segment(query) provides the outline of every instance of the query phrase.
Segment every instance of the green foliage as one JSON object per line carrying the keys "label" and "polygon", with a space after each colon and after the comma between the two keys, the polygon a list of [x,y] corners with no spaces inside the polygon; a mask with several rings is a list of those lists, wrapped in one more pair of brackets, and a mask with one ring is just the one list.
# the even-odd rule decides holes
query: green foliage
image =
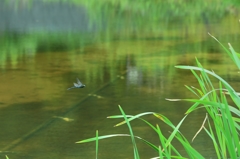
{"label": "green foliage", "polygon": [[[209,130],[204,126],[202,127],[207,133],[212,140],[214,144],[215,150],[218,158],[235,158],[240,157],[240,144],[239,134],[240,128],[239,124],[240,114],[240,99],[239,95],[226,81],[216,74],[214,72],[204,69],[196,59],[198,67],[186,66],[175,66],[178,68],[191,70],[198,81],[201,88],[196,91],[188,87],[192,92],[200,97],[200,99],[186,99],[184,100],[196,103],[191,107],[190,107],[186,113],[188,114],[195,110],[199,108],[205,108],[210,118],[206,117],[209,126]],[[229,43],[230,51],[223,46],[216,38],[211,35],[226,51],[230,57],[240,70],[240,62],[237,54]],[[218,88],[214,88],[213,83],[208,76],[208,74],[214,77],[219,80],[219,84]],[[225,94],[230,95],[235,105],[233,106],[229,105]],[[194,71],[200,71],[200,76]],[[211,126],[211,121],[214,126]]]}
{"label": "green foliage", "polygon": [[[179,129],[181,125],[187,116],[186,116],[181,120],[177,126],[174,126],[170,120],[161,114],[152,112],[147,112],[135,115],[136,116],[127,115],[126,116],[122,109],[119,105],[120,112],[121,110],[122,115],[109,116],[108,118],[122,118],[126,119],[122,122],[115,125],[116,126],[120,126],[127,123],[130,133],[131,134],[114,134],[102,136],[98,137],[98,139],[104,139],[114,137],[118,137],[123,136],[128,137],[129,135],[132,139],[134,154],[134,158],[136,159],[140,159],[137,149],[135,138],[138,139],[156,151],[160,153],[158,154],[163,157],[163,156],[170,159],[173,158],[179,158],[183,159],[186,157],[183,157],[177,149],[172,145],[172,141],[174,138],[178,140],[183,146],[188,154],[192,158],[196,158],[203,159],[204,157],[195,150],[194,149],[187,140],[181,133]],[[162,146],[161,147],[157,146],[150,142],[140,137],[132,135],[134,134],[130,125],[130,121],[134,120],[135,119],[139,119],[146,123],[149,126],[159,135],[160,142]],[[159,126],[157,125],[156,127],[151,124],[147,121],[140,117],[144,116],[146,115],[153,115],[155,116],[166,124],[172,127],[173,131],[167,139],[164,135],[163,135]],[[92,138],[91,138],[76,142],[77,143],[82,143],[91,142],[96,140],[96,137]],[[172,155],[172,151],[176,154],[177,155]]]}
{"label": "green foliage", "polygon": [[97,157],[98,155],[98,129],[96,132],[96,159],[99,157]]}
{"label": "green foliage", "polygon": [[[131,134],[119,134],[107,135],[88,139],[77,142],[78,143],[90,142],[96,140],[119,136],[130,136],[132,140],[134,153],[134,158],[137,159],[141,157],[139,157],[135,139],[139,139],[154,150],[158,152],[160,158],[184,158],[172,144],[173,139],[177,139],[183,146],[189,158],[194,158],[203,159],[204,157],[194,149],[184,136],[179,130],[180,127],[187,116],[197,109],[206,109],[207,114],[200,129],[193,138],[194,139],[203,129],[208,134],[213,143],[216,154],[219,159],[224,158],[236,158],[240,157],[240,145],[239,132],[240,128],[239,124],[240,120],[240,98],[238,93],[222,78],[213,72],[203,68],[199,61],[196,58],[197,67],[191,66],[176,66],[177,68],[191,70],[193,74],[198,81],[200,87],[199,89],[194,87],[186,86],[190,91],[198,97],[198,99],[166,99],[170,101],[179,101],[183,100],[195,103],[187,110],[185,117],[181,120],[177,126],[174,126],[170,120],[161,114],[152,112],[147,112],[135,115],[126,115],[122,108],[119,106],[122,115],[109,116],[108,118],[124,118],[124,121],[117,124],[114,126],[120,126],[127,123],[130,133]],[[155,145],[144,139],[134,135],[130,123],[134,119],[139,119],[145,123],[157,133],[159,137],[159,145]],[[172,131],[169,137],[165,137],[158,125],[154,126],[150,123],[141,117],[146,115],[153,115],[172,128]],[[230,57],[240,69],[239,60],[237,54],[229,43],[230,52],[214,37],[211,35],[227,52]],[[219,81],[218,88],[215,88],[214,84],[208,75],[212,76]],[[229,105],[227,100],[226,95],[230,95],[235,105],[233,106]],[[195,71],[200,71],[200,76],[199,74]]]}

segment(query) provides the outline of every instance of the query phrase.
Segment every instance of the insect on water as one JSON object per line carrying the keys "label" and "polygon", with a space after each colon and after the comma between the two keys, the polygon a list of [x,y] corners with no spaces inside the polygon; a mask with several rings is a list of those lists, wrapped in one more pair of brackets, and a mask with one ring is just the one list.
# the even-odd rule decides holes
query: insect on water
{"label": "insect on water", "polygon": [[74,86],[67,89],[68,90],[75,88],[84,88],[85,86],[85,85],[81,83],[79,79],[77,77],[77,83],[73,83],[74,85]]}

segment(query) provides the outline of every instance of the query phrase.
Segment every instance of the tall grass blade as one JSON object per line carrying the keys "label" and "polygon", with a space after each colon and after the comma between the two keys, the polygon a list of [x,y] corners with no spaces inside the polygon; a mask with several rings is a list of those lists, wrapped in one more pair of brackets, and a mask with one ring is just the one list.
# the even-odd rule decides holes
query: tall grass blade
{"label": "tall grass blade", "polygon": [[183,118],[174,129],[174,130],[169,137],[166,142],[166,146],[168,146],[172,141],[175,136],[179,131],[179,129],[183,122],[187,116],[186,114]]}
{"label": "tall grass blade", "polygon": [[96,132],[96,159],[97,159],[98,153],[98,129]]}
{"label": "tall grass blade", "polygon": [[233,48],[230,43],[228,43],[229,47],[230,50],[233,56],[233,60],[237,66],[239,70],[240,68],[240,61],[237,54]]}
{"label": "tall grass blade", "polygon": [[209,131],[204,127],[205,132],[208,134],[211,139],[212,139],[215,150],[217,157],[218,158],[223,158],[221,157],[222,151],[220,149],[219,145],[218,147],[217,139],[216,139],[212,129],[212,127],[208,118],[207,122],[208,120],[208,124],[210,131]]}
{"label": "tall grass blade", "polygon": [[162,158],[163,156],[169,158],[170,156],[170,155],[167,148],[166,142],[167,140],[162,133],[160,128],[157,124],[157,131],[159,136],[160,142],[162,146],[162,150],[159,151],[162,151],[158,153],[160,153],[160,156],[158,156]]}
{"label": "tall grass blade", "polygon": [[176,137],[180,142],[183,146],[185,150],[189,156],[189,158],[191,158],[204,159],[204,157],[191,146],[191,143],[190,145],[184,137],[184,140],[182,136],[179,135],[181,134],[177,134]]}
{"label": "tall grass blade", "polygon": [[176,68],[185,69],[192,70],[203,71],[203,70],[207,73],[213,76],[219,80],[221,81],[228,91],[231,97],[235,103],[238,107],[240,110],[240,98],[236,92],[226,81],[216,74],[208,70],[193,66],[175,66]]}
{"label": "tall grass blade", "polygon": [[113,137],[125,136],[129,136],[127,137],[131,136],[127,134],[113,134],[109,135],[105,135],[96,137],[98,138],[95,137],[82,140],[75,142],[78,143],[83,143],[92,142],[98,140],[105,139]]}
{"label": "tall grass blade", "polygon": [[119,108],[122,114],[123,115],[129,129],[130,134],[132,141],[134,153],[134,158],[136,159],[140,159],[140,158],[137,147],[133,133],[130,123],[126,116],[126,115],[120,105],[119,104]]}
{"label": "tall grass blade", "polygon": [[[192,86],[190,87],[186,85],[185,86],[186,88],[198,97],[200,98],[201,95],[202,96],[203,95],[202,91],[201,91],[198,89]],[[195,89],[198,93],[198,94],[194,91]],[[199,96],[199,95],[200,95],[200,96]]]}
{"label": "tall grass blade", "polygon": [[[135,119],[140,118],[140,117],[145,115],[154,114],[154,112],[144,112],[146,113],[142,113],[132,116],[134,115],[125,115],[129,122]],[[124,115],[115,115],[107,117],[108,118],[124,118]],[[123,121],[115,125],[115,126],[119,126],[125,124],[126,123],[126,119],[125,121]]]}
{"label": "tall grass blade", "polygon": [[208,34],[219,43],[229,56],[233,61],[235,61],[233,56],[229,50],[222,44],[221,44],[219,40],[218,42],[218,39],[214,37],[214,36],[209,33]]}

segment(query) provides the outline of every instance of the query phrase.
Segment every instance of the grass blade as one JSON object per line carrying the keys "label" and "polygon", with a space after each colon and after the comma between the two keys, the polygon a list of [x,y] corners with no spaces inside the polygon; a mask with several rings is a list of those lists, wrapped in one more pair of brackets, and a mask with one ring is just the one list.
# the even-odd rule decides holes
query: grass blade
{"label": "grass blade", "polygon": [[134,152],[134,158],[136,159],[140,159],[140,158],[137,147],[134,136],[130,123],[125,114],[123,110],[119,104],[119,108],[122,114],[123,115],[129,129],[130,134],[132,141]]}
{"label": "grass blade", "polygon": [[96,132],[96,159],[97,159],[98,153],[98,129]]}

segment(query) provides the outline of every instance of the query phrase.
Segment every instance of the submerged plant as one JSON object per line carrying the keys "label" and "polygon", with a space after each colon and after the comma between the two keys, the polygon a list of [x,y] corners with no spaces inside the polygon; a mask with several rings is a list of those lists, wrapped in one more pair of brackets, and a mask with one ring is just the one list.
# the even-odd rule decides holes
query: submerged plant
{"label": "submerged plant", "polygon": [[[195,103],[187,110],[186,114],[180,122],[176,126],[166,117],[161,114],[152,112],[147,112],[135,115],[126,115],[120,105],[119,107],[121,114],[107,117],[110,118],[123,118],[124,121],[114,126],[118,126],[127,124],[129,130],[129,134],[114,134],[102,136],[95,135],[96,137],[76,142],[81,143],[96,141],[96,148],[98,145],[98,140],[108,138],[119,136],[130,136],[133,144],[134,159],[140,159],[135,139],[139,139],[160,154],[156,158],[181,158],[181,159],[185,158],[174,146],[172,143],[173,139],[177,139],[181,143],[189,158],[205,159],[198,151],[193,148],[189,142],[179,130],[180,127],[187,116],[197,109],[203,108],[206,109],[207,114],[200,129],[196,133],[192,140],[203,130],[208,134],[213,143],[216,154],[219,159],[224,158],[236,158],[240,157],[240,145],[239,132],[240,128],[239,124],[240,120],[240,98],[238,93],[222,78],[213,72],[203,68],[199,61],[196,58],[197,66],[176,66],[176,68],[191,70],[198,82],[200,87],[199,89],[191,86],[186,86],[190,91],[196,95],[199,99],[166,99],[170,101],[179,101],[183,100]],[[135,119],[139,119],[145,123],[157,133],[159,137],[159,145],[156,145],[140,137],[134,135],[130,122]],[[162,132],[160,127],[157,124],[156,127],[141,117],[146,115],[153,115],[172,128],[172,132],[170,133],[169,137],[165,137]],[[240,61],[237,54],[229,43],[230,51],[223,46],[216,38],[211,35],[224,49],[240,70]],[[209,77],[209,75],[215,77],[219,82],[218,88],[214,87],[212,82]],[[235,105],[233,106],[229,105],[226,96],[229,94]],[[199,76],[196,71],[201,71]],[[204,125],[207,124],[208,128]],[[97,147],[95,151],[98,151]]]}

